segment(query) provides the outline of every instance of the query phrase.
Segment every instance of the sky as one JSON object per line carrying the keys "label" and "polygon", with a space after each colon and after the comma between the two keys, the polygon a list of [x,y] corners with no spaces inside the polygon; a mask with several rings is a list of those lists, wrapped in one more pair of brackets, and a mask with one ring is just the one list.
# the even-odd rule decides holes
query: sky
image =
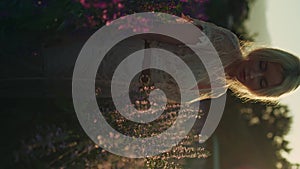
{"label": "sky", "polygon": [[[258,35],[255,39],[258,43],[267,45],[273,47],[280,48],[292,53],[300,58],[300,24],[299,20],[300,16],[300,0],[256,0],[256,2],[250,11],[250,18],[246,25],[250,33],[258,33]],[[290,132],[286,138],[290,142],[289,147],[293,149],[290,154],[285,154],[285,157],[291,162],[296,163],[300,163],[300,131],[298,131],[300,128],[300,106],[299,102],[300,98],[300,90],[296,90],[296,91],[281,98],[281,103],[288,105],[293,119],[292,127]]]}

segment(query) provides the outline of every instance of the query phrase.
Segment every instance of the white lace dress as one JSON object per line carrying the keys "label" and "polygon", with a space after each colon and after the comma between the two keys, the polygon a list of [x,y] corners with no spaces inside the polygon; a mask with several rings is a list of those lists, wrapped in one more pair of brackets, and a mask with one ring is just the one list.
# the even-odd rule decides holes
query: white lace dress
{"label": "white lace dress", "polygon": [[[167,42],[152,40],[148,40],[149,48],[158,48],[167,50],[179,56],[189,67],[192,71],[198,84],[191,84],[189,90],[199,89],[200,93],[198,98],[193,98],[196,100],[201,100],[209,98],[214,98],[218,97],[226,92],[227,88],[226,84],[224,85],[225,78],[218,78],[214,79],[218,85],[215,86],[210,86],[209,80],[204,66],[197,58],[191,49],[196,50],[202,50],[199,47],[200,43],[184,45],[180,44],[171,44]],[[210,66],[216,75],[220,71],[218,70],[223,69],[238,59],[242,59],[238,38],[231,31],[217,26],[213,24],[194,19],[192,19],[192,23],[201,29],[205,34],[213,45],[217,52],[223,65],[223,68],[218,67],[214,67],[214,63],[213,59],[209,64],[209,68]],[[98,97],[111,97],[111,90],[110,86],[112,74],[122,60],[133,52],[145,48],[145,39],[131,39],[122,45],[122,43],[115,47],[106,55],[99,68],[99,69],[96,81],[96,89],[98,92]],[[140,75],[136,75],[135,79],[133,79],[130,89],[129,88],[130,95],[137,95],[142,97],[142,94],[138,94],[141,90],[141,88],[145,87],[150,91],[147,87],[151,88],[153,86],[159,86],[164,88],[163,90],[170,94],[168,98],[172,98],[177,97],[172,95],[173,92],[176,88],[176,83],[171,76],[161,71],[151,70],[152,82],[150,86],[142,86],[139,80]],[[164,63],[166,65],[172,65],[173,71],[182,71],[177,69],[177,66],[172,64]],[[199,37],[199,41],[205,40],[205,37]],[[132,65],[128,64],[128,68]],[[183,75],[182,78],[186,78]],[[214,90],[210,89],[213,87]]]}

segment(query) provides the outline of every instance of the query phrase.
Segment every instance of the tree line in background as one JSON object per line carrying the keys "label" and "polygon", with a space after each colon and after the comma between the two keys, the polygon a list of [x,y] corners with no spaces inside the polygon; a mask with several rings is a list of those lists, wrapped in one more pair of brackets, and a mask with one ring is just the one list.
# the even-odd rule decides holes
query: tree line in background
{"label": "tree line in background", "polygon": [[[55,1],[47,0],[12,0],[0,2],[0,36],[2,48],[0,50],[1,66],[0,77],[2,81],[1,90],[7,90],[11,93],[16,92],[11,87],[23,87],[27,85],[13,81],[5,81],[5,79],[13,77],[30,77],[43,76],[43,56],[40,49],[45,45],[59,41],[60,35],[87,30],[95,30],[121,16],[138,12],[153,11],[170,13],[179,16],[183,13],[192,17],[212,22],[218,25],[228,28],[238,35],[242,40],[253,40],[247,31],[243,23],[248,17],[249,9],[254,0],[150,0],[131,0],[127,1],[119,0],[59,0]],[[76,117],[70,98],[24,98],[21,93],[15,93],[13,98],[0,97],[3,105],[0,110],[5,114],[3,119],[7,119],[1,125],[6,126],[14,126],[10,128],[5,127],[1,128],[5,134],[3,140],[6,146],[3,150],[4,154],[2,158],[5,162],[3,167],[36,168],[91,168],[95,167],[104,168],[126,168],[130,167],[139,168],[173,168],[177,167],[190,168],[201,165],[207,168],[212,168],[215,154],[213,140],[209,140],[205,145],[199,144],[197,134],[203,121],[207,107],[203,107],[196,124],[190,135],[177,146],[173,148],[171,153],[144,159],[130,159],[117,156],[110,153],[93,144],[81,128]],[[237,168],[247,167],[289,169],[296,165],[288,162],[281,154],[291,150],[285,137],[289,131],[292,118],[289,113],[288,107],[284,105],[264,105],[260,103],[244,103],[233,96],[228,96],[226,108],[221,122],[213,138],[218,138],[220,168]],[[107,118],[114,127],[126,132],[131,127],[109,108],[110,104],[102,105],[110,112]],[[150,126],[153,130],[158,129],[162,130],[176,118],[176,107],[170,107],[169,116],[166,120],[163,116],[158,126]],[[138,135],[144,132],[137,126],[133,133]],[[205,101],[203,105],[208,105],[209,101]],[[40,90],[28,88],[26,90]],[[114,120],[118,118],[118,123]]]}

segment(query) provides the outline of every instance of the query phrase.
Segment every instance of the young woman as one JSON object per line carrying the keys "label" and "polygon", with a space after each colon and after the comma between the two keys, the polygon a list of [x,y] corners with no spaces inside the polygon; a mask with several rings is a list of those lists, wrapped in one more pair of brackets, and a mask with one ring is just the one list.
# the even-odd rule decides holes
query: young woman
{"label": "young woman", "polygon": [[[300,63],[299,58],[285,51],[272,48],[261,48],[250,51],[247,53],[241,52],[238,40],[234,34],[227,30],[208,23],[192,19],[193,23],[202,27],[204,32],[211,40],[219,54],[225,68],[225,72],[227,76],[227,83],[229,88],[238,96],[244,98],[262,100],[276,99],[283,94],[288,93],[294,90],[299,86],[300,78]],[[224,36],[223,43],[215,43],[216,40],[220,34]]]}
{"label": "young woman", "polygon": [[[193,101],[216,98],[225,93],[227,88],[231,90],[239,97],[246,99],[251,99],[264,101],[273,100],[286,93],[288,93],[294,90],[299,86],[300,78],[300,62],[297,57],[285,51],[271,48],[261,48],[253,50],[245,54],[241,49],[238,38],[231,31],[206,22],[194,19],[184,16],[187,21],[191,22],[204,32],[218,53],[224,68],[213,68],[217,73],[219,69],[224,69],[225,73],[226,79],[212,79],[224,85],[211,87],[210,84],[205,67],[195,60],[191,59],[192,51],[187,48],[197,48],[197,44],[185,46],[165,37],[142,37],[143,40],[135,44],[143,44],[146,40],[148,44],[148,48],[162,48],[178,55],[189,65],[195,75],[198,85],[190,89],[200,89],[199,97],[194,99]],[[164,79],[160,86],[164,86],[165,91],[170,94],[170,101],[178,96],[172,94],[176,88],[175,82],[169,82],[173,79],[165,75],[164,76],[159,73],[151,73],[156,75],[156,82],[157,78]],[[149,94],[151,86],[141,86],[146,88]],[[211,67],[215,66],[212,63]],[[226,81],[225,84],[221,82]],[[146,80],[152,80],[150,78]]]}
{"label": "young woman", "polygon": [[[193,52],[190,48],[197,50],[198,44],[196,41],[187,46],[174,41],[174,39],[162,36],[148,36],[132,38],[118,44],[110,50],[100,64],[96,80],[96,91],[98,97],[111,97],[111,81],[114,71],[122,60],[134,52],[146,48],[161,48],[174,53],[183,59],[194,73],[197,84],[191,84],[190,89],[199,89],[199,97],[193,99],[194,101],[220,97],[228,89],[232,90],[238,97],[266,101],[272,99],[276,99],[283,94],[293,91],[298,87],[299,83],[300,62],[298,58],[291,54],[282,50],[269,48],[262,48],[251,51],[246,54],[241,49],[238,38],[229,30],[217,26],[213,24],[183,16],[184,20],[194,24],[206,35],[216,50],[222,63],[223,67],[214,66],[213,60],[209,66],[217,73],[221,68],[227,78],[211,79],[221,85],[211,86],[205,67],[200,61],[194,59],[198,57],[193,57]],[[52,67],[48,74],[55,76],[62,76],[63,72],[68,69],[68,74],[65,76],[70,76],[78,51],[87,38],[86,37],[79,42],[72,40],[66,42],[62,49],[58,47],[57,52],[53,53],[54,49],[49,49],[48,55],[49,61],[53,60]],[[170,76],[160,72],[152,71],[150,78],[144,78],[145,81],[150,81],[147,85],[139,83],[144,79],[139,79],[141,75],[137,75],[135,83],[133,79],[131,94],[141,96],[140,92],[147,95],[158,86],[157,83],[149,84],[155,80],[161,82],[160,86],[164,87],[163,91],[170,94],[169,99],[173,98],[172,93],[178,90],[176,83]],[[183,34],[188,35],[183,29]],[[142,72],[142,74],[147,74],[147,72]],[[124,95],[129,94],[124,91]],[[186,37],[192,39],[194,37]],[[128,67],[132,66],[129,63]]]}

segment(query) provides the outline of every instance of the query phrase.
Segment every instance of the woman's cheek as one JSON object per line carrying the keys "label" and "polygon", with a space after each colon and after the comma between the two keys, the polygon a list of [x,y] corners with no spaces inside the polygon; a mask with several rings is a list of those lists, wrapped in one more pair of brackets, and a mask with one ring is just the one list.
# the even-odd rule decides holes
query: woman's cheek
{"label": "woman's cheek", "polygon": [[248,89],[252,90],[256,90],[259,89],[258,82],[258,80],[256,79],[251,79],[253,80],[249,79],[251,80],[246,81],[245,85]]}
{"label": "woman's cheek", "polygon": [[258,90],[260,87],[260,80],[257,78],[255,78],[252,83],[254,83],[252,85],[254,90]]}

